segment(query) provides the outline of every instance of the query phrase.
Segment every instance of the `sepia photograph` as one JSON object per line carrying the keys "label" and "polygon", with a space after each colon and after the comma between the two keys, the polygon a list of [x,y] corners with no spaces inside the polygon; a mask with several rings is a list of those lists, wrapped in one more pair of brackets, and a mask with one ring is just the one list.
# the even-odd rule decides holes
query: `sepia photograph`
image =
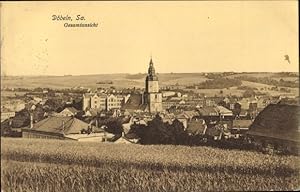
{"label": "sepia photograph", "polygon": [[0,2],[1,120],[1,192],[128,192],[136,191],[145,192],[254,191],[300,191],[300,117],[299,82],[299,23],[298,1],[220,1],[56,1]]}

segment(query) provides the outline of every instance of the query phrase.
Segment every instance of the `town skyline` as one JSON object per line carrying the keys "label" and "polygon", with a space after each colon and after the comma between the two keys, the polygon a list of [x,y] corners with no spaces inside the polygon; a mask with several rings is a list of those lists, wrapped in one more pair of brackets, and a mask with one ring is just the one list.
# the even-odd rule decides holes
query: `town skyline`
{"label": "town skyline", "polygon": [[[41,74],[35,74],[17,75],[19,74],[12,75],[6,74],[2,74],[2,76],[13,77],[19,77],[17,76],[24,77],[30,77],[39,76],[43,77],[52,76],[56,77],[55,76],[59,77],[64,76],[82,76],[107,75],[116,75],[121,74],[119,75],[126,74],[131,75],[144,74],[146,78],[147,72],[128,73],[122,72],[119,73],[117,72],[114,73],[99,73],[81,74]],[[253,73],[257,74],[262,73],[299,73],[299,71],[285,71],[269,72],[263,71],[257,72],[253,71],[245,72],[227,71],[221,71],[223,72],[217,71],[214,71],[210,72],[172,72],[168,72],[162,73],[157,72],[158,77],[161,74],[161,75],[166,74],[194,74],[213,73],[238,73],[236,74],[242,73],[249,74]]]}
{"label": "town skyline", "polygon": [[[13,3],[2,3],[2,9],[5,16],[0,20],[4,25],[1,35],[1,73],[8,75],[74,75],[97,74],[129,73],[133,74],[146,72],[144,69],[152,55],[158,73],[222,72],[226,71],[241,72],[297,72],[299,63],[298,52],[298,24],[297,1],[275,2],[131,2],[119,2],[118,4],[109,2],[78,2],[74,3],[58,2],[39,4],[32,2],[22,3],[15,7]],[[79,15],[84,16],[87,23],[98,23],[98,27],[88,28],[72,28],[64,27],[64,23],[68,22],[73,23],[77,22],[51,20],[53,15],[73,17],[73,21]],[[290,63],[285,59],[285,55],[289,55]],[[20,18],[28,22],[20,22]],[[13,30],[14,36],[10,35]]]}

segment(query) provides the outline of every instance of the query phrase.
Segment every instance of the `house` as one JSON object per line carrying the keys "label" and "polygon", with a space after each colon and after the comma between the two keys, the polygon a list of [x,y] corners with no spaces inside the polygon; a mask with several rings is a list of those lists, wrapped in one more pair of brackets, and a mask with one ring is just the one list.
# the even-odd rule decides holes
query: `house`
{"label": "house", "polygon": [[185,130],[187,129],[188,125],[188,124],[194,117],[198,117],[199,115],[200,114],[196,111],[185,111],[181,113],[177,115],[176,114],[176,119],[180,121],[183,125]]}
{"label": "house", "polygon": [[241,130],[249,130],[250,125],[251,127],[252,121],[253,120],[233,120],[232,129]]}
{"label": "house", "polygon": [[176,119],[182,123],[184,127],[185,130],[188,126],[188,117],[187,119],[186,115],[182,114],[180,114],[176,116]]}
{"label": "house", "polygon": [[124,97],[120,95],[116,95],[110,94],[111,95],[107,96],[107,103],[106,110],[116,109],[120,109],[123,103],[124,103],[125,97]]}
{"label": "house", "polygon": [[130,95],[122,96],[124,95],[119,95],[100,93],[86,93],[84,94],[83,95],[82,106],[82,110],[93,109],[107,110],[116,109],[120,109],[125,102],[130,98]]}
{"label": "house", "polygon": [[235,104],[237,103],[237,99],[232,97],[228,97],[230,98],[226,97],[223,101],[225,102],[226,106],[228,106],[229,109],[232,110],[235,108]]}
{"label": "house", "polygon": [[173,96],[177,93],[176,92],[172,91],[162,91],[162,96],[164,97],[168,97]]}
{"label": "house", "polygon": [[15,111],[16,112],[20,111],[25,108],[25,101],[18,99],[10,99],[8,100],[1,100],[1,108],[3,107],[11,111]]}
{"label": "house", "polygon": [[252,97],[248,98],[243,98],[237,102],[241,105],[241,109],[249,110],[251,103],[252,105],[255,104],[257,105],[258,99],[255,97]]}
{"label": "house", "polygon": [[249,138],[252,138],[253,142],[258,145],[264,145],[269,144],[277,147],[285,148],[289,151],[296,152],[297,154],[300,147],[300,140],[299,142],[300,134],[299,124],[300,110],[300,105],[275,104],[269,104],[266,108],[262,110],[251,125],[247,134]]}
{"label": "house", "polygon": [[132,142],[128,139],[124,137],[120,137],[120,138],[113,142],[116,144],[131,144],[134,142]]}
{"label": "house", "polygon": [[204,106],[210,107],[215,106],[224,99],[220,98],[222,97],[204,97]]}
{"label": "house", "polygon": [[200,115],[204,117],[214,116],[217,117],[219,116],[218,110],[217,112],[216,108],[212,107],[202,107],[204,108],[199,108],[198,110]]}
{"label": "house", "polygon": [[251,125],[253,121],[251,120],[242,120],[238,119],[240,120],[233,120],[231,129],[230,130],[231,134],[235,134],[238,138],[240,135],[244,135],[249,129],[249,128]]}
{"label": "house", "polygon": [[33,138],[56,139],[68,140],[85,141],[98,141],[100,142],[106,139],[106,137],[112,137],[105,132],[96,133],[92,131],[93,128],[88,124],[74,117],[68,116],[51,116],[47,118],[40,121],[34,124],[32,122],[30,128],[23,128],[22,133],[24,138]]}
{"label": "house", "polygon": [[143,98],[144,100],[144,96],[141,94],[132,94],[125,104],[121,107],[121,111],[122,110],[129,112],[129,113],[140,112],[146,111],[147,106],[142,103],[144,103]]}
{"label": "house", "polygon": [[15,116],[15,112],[3,107],[1,109],[1,122],[3,122],[5,120]]}
{"label": "house", "polygon": [[209,106],[211,107],[207,107],[199,108],[198,110],[201,118],[205,120],[208,127],[214,126],[220,119],[219,114],[219,113],[216,109],[215,107]]}
{"label": "house", "polygon": [[228,117],[230,117],[228,118],[233,117],[233,112],[230,110],[222,106],[217,106],[215,107],[218,112],[222,118]]}
{"label": "house", "polygon": [[66,108],[58,114],[61,114],[59,115],[66,116],[75,116],[79,111],[73,107],[68,107]]}
{"label": "house", "polygon": [[116,144],[133,144],[138,142],[139,140],[140,139],[134,138],[130,138],[129,136],[129,138],[126,136],[124,132],[122,132],[122,136],[120,137],[114,141],[112,141]]}
{"label": "house", "polygon": [[249,114],[247,110],[243,109],[242,108],[238,117],[241,119],[246,119]]}
{"label": "house", "polygon": [[94,133],[76,134],[69,134],[65,136],[67,138],[65,139],[73,140],[81,142],[108,142],[106,141],[114,137],[114,135],[110,133],[104,131],[99,133]]}
{"label": "house", "polygon": [[159,116],[163,119],[161,120],[165,123],[173,124],[172,123],[176,117],[173,113],[160,113]]}
{"label": "house", "polygon": [[86,109],[85,112],[84,116],[89,117],[93,117],[98,115],[98,113],[101,117],[101,115],[103,111],[104,110],[98,109]]}

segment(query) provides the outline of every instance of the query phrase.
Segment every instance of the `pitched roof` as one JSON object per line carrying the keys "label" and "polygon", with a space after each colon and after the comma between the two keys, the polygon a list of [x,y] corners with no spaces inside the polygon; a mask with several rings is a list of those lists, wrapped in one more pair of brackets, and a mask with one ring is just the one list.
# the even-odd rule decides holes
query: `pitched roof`
{"label": "pitched roof", "polygon": [[233,120],[233,128],[249,128],[252,123],[252,121],[250,120]]}
{"label": "pitched roof", "polygon": [[123,137],[121,137],[114,141],[114,143],[121,144],[130,144],[134,143],[127,138],[122,136]]}
{"label": "pitched roof", "polygon": [[184,114],[188,116],[189,119],[190,117],[190,119],[194,117],[194,116],[198,116],[200,114],[198,112],[194,111],[184,111]]}
{"label": "pitched roof", "polygon": [[63,116],[51,116],[34,124],[32,129],[30,129],[30,130],[42,132],[56,133],[65,134],[73,134],[80,133],[82,129],[87,129],[89,125],[86,123],[78,119],[73,117]]}
{"label": "pitched roof", "polygon": [[129,110],[145,110],[146,106],[147,105],[143,105],[142,100],[142,96],[144,95],[140,94],[132,94],[129,98],[127,102],[122,106],[122,109]]}
{"label": "pitched roof", "polygon": [[97,95],[98,97],[102,96],[100,97],[106,97],[107,95],[103,93],[84,93],[83,96],[86,97],[91,97],[95,95]]}
{"label": "pitched roof", "polygon": [[216,109],[220,114],[225,115],[233,115],[233,112],[230,110],[222,106],[216,106]]}
{"label": "pitched roof", "polygon": [[206,127],[206,125],[204,121],[205,120],[201,120],[197,121],[192,121],[188,123],[187,129],[186,129],[188,133],[190,133],[194,135],[201,134],[203,133]]}
{"label": "pitched roof", "polygon": [[62,111],[67,110],[68,110],[72,113],[75,114],[79,112],[78,110],[73,107],[68,107],[66,108]]}
{"label": "pitched roof", "polygon": [[200,114],[203,116],[217,116],[219,115],[217,110],[213,107],[205,107],[198,109]]}
{"label": "pitched roof", "polygon": [[300,134],[299,126],[300,106],[295,105],[277,104],[270,104],[262,111],[259,114],[255,119],[250,128],[248,132],[249,135],[254,135],[285,140],[299,142]]}

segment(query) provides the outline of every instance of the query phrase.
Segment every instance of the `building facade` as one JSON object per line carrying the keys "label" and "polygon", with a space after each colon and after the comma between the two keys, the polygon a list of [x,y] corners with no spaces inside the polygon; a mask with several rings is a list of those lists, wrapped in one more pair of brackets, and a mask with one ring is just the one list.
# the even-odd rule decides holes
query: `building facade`
{"label": "building facade", "polygon": [[83,110],[85,111],[89,109],[107,110],[116,109],[120,109],[122,106],[127,100],[130,95],[125,96],[119,95],[115,95],[111,94],[107,95],[102,93],[88,93],[83,95]]}
{"label": "building facade", "polygon": [[152,58],[151,58],[148,70],[148,74],[145,81],[145,87],[144,98],[143,100],[145,105],[146,103],[148,110],[150,113],[154,113],[161,112],[162,110],[162,94],[159,89],[159,84],[157,75],[155,73],[155,69],[153,63]]}

